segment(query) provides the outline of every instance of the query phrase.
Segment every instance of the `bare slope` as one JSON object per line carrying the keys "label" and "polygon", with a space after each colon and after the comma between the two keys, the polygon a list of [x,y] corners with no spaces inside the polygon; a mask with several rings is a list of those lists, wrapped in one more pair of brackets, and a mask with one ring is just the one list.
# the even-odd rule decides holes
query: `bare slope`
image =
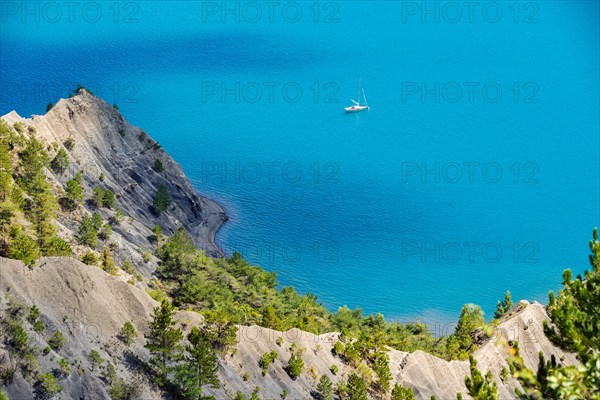
{"label": "bare slope", "polygon": [[[68,345],[56,354],[40,357],[40,366],[47,371],[56,368],[56,360],[50,361],[52,356],[79,360],[84,371],[81,376],[75,371],[58,382],[66,388],[63,397],[77,399],[82,395],[95,399],[106,399],[106,385],[99,377],[99,371],[92,372],[87,357],[88,352],[96,348],[105,359],[114,361],[120,376],[126,379],[135,379],[136,357],[146,360],[149,353],[143,348],[143,335],[147,330],[152,309],[158,304],[146,294],[139,283],[137,287],[124,282],[123,278],[109,275],[100,269],[69,258],[44,258],[32,269],[25,268],[21,262],[0,258],[0,294],[2,298],[1,310],[7,308],[4,294],[8,293],[11,299],[40,307],[46,330],[40,337],[28,332],[37,347],[44,348],[48,339],[58,329],[67,337]],[[285,388],[289,393],[288,399],[308,399],[316,384],[315,377],[325,373],[335,382],[350,371],[330,351],[337,338],[336,333],[319,336],[294,329],[287,332],[280,332],[254,326],[240,326],[236,353],[219,360],[222,389],[210,392],[218,399],[232,398],[239,389],[248,396],[257,385],[262,399],[277,399]],[[506,367],[504,340],[519,340],[522,354],[528,367],[537,368],[538,351],[542,351],[548,357],[552,354],[567,364],[577,363],[574,355],[565,353],[551,344],[541,330],[542,321],[547,319],[544,309],[539,303],[523,304],[522,309],[501,322],[495,336],[477,350],[475,356],[482,371],[491,370],[499,384],[501,399],[514,399],[514,388],[519,385],[512,379],[505,386],[499,377],[501,368]],[[412,353],[389,350],[390,365],[395,382],[412,387],[418,399],[429,399],[433,393],[439,399],[454,399],[457,391],[465,392],[464,378],[468,373],[468,362],[453,361],[449,362],[419,351]],[[305,370],[298,380],[291,380],[284,370],[290,355],[289,348],[293,343],[304,349]],[[125,321],[132,321],[139,332],[138,342],[131,349],[134,357],[126,356],[125,349],[114,337]],[[6,390],[14,399],[29,398],[32,388],[20,378]],[[265,377],[257,364],[262,354],[274,350],[280,355]],[[203,322],[197,313],[180,311],[176,316],[186,330]],[[153,399],[161,396],[142,378],[145,399]],[[340,371],[336,376],[330,372],[331,365],[337,365]],[[276,343],[279,336],[284,341],[280,346]],[[0,344],[0,358],[4,349]]]}

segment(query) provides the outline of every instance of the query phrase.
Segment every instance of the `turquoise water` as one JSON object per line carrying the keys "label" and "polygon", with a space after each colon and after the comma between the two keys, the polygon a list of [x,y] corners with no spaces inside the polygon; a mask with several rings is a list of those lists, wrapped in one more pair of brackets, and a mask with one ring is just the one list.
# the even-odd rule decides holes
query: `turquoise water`
{"label": "turquoise water", "polygon": [[[288,2],[275,9],[272,18],[263,3],[240,2],[238,14],[211,14],[222,2],[152,2],[83,2],[69,20],[67,6],[60,2],[61,16],[43,3],[28,2],[32,15],[2,5],[0,114],[15,109],[22,115],[44,112],[46,104],[66,95],[75,84],[82,83],[119,108],[129,121],[144,128],[181,164],[198,190],[223,204],[231,218],[218,234],[218,243],[229,252],[239,250],[252,261],[278,273],[280,283],[314,293],[332,310],[344,304],[402,320],[418,317],[432,324],[453,321],[464,303],[479,303],[489,316],[507,288],[518,298],[545,301],[548,290],[559,288],[562,269],[570,267],[581,273],[587,266],[588,243],[592,227],[599,224],[599,110],[598,2],[482,2],[469,20],[469,10],[461,6],[462,17],[455,22],[458,3],[427,3],[428,9],[439,9],[439,15],[423,13],[421,2]],[[372,111],[347,116],[342,110],[355,96],[360,77]],[[253,23],[257,6],[262,10],[261,20]]]}

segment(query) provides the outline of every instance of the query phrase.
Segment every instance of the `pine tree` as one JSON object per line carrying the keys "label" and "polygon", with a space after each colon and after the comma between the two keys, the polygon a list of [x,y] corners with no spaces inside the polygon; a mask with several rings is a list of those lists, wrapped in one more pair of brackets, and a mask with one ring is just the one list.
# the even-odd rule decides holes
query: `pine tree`
{"label": "pine tree", "polygon": [[32,199],[30,208],[27,214],[29,219],[32,223],[38,239],[39,244],[43,246],[48,239],[55,234],[56,230],[54,223],[56,216],[56,199],[53,194],[50,186],[42,173],[34,175],[32,182],[36,190],[31,190],[30,193]]}
{"label": "pine tree", "polygon": [[10,242],[9,249],[9,257],[13,259],[17,259],[23,261],[24,264],[28,266],[33,266],[36,260],[41,256],[41,252],[38,243],[24,234],[20,233]]}
{"label": "pine tree", "polygon": [[82,220],[79,226],[78,231],[77,239],[82,243],[93,248],[98,245],[98,233],[95,222],[91,216],[84,215]]}
{"label": "pine tree", "polygon": [[12,181],[12,165],[10,157],[8,145],[0,141],[0,201],[4,201],[8,196],[10,192]]}
{"label": "pine tree", "polygon": [[150,332],[146,336],[147,342],[145,346],[151,353],[150,365],[154,368],[157,378],[157,384],[162,385],[166,384],[168,375],[170,370],[170,363],[176,360],[181,351],[180,341],[183,337],[182,331],[175,327],[175,322],[173,318],[175,311],[173,305],[167,300],[163,300],[160,306],[154,309],[153,319],[150,325]]}
{"label": "pine tree", "polygon": [[104,361],[104,360],[101,356],[96,350],[92,350],[88,355],[88,361],[90,362],[91,366],[91,370],[94,371],[96,366],[101,365]]}
{"label": "pine tree", "polygon": [[68,202],[67,208],[72,210],[78,205],[82,204],[84,196],[82,184],[81,185],[82,179],[81,172],[78,172],[73,179],[68,180],[66,184],[66,190],[65,188],[67,202]]}
{"label": "pine tree", "polygon": [[386,352],[378,351],[373,357],[372,367],[374,371],[377,376],[377,380],[373,384],[376,390],[382,393],[387,393],[389,389],[390,383],[392,379],[392,375],[389,366],[389,357]]}
{"label": "pine tree", "polygon": [[318,384],[316,388],[316,392],[317,400],[333,400],[334,391],[333,384],[327,375],[323,374],[320,379]]}
{"label": "pine tree", "polygon": [[202,313],[205,318],[204,330],[208,339],[215,350],[219,353],[225,353],[229,347],[237,343],[237,325],[240,320],[238,311],[234,306],[224,305],[219,303],[214,306],[212,310],[208,310]]}
{"label": "pine tree", "polygon": [[20,154],[21,161],[19,166],[23,173],[22,174],[23,182],[28,192],[30,192],[36,189],[34,182],[34,178],[39,175],[43,174],[43,168],[48,164],[48,157],[46,152],[42,143],[35,138],[31,138],[27,143],[24,149]]}
{"label": "pine tree", "polygon": [[219,388],[218,367],[215,356],[212,352],[210,343],[203,332],[195,326],[187,337],[190,344],[185,347],[188,354],[183,357],[183,362],[176,367],[175,378],[175,383],[183,397],[191,400],[202,399],[203,390],[206,385],[215,388]]}
{"label": "pine tree", "polygon": [[346,391],[349,400],[368,400],[367,388],[365,383],[362,378],[360,378],[357,374],[353,372],[349,377],[346,386]]}
{"label": "pine tree", "polygon": [[494,315],[494,319],[498,319],[500,318],[508,312],[513,306],[511,295],[510,291],[506,291],[506,292],[502,301],[498,301],[496,309]]}
{"label": "pine tree", "polygon": [[115,275],[117,272],[117,270],[115,262],[114,262],[109,250],[106,246],[103,249],[101,266],[103,270],[112,275]]}
{"label": "pine tree", "polygon": [[467,359],[470,352],[474,351],[476,347],[473,343],[471,334],[476,329],[484,326],[485,322],[483,316],[483,312],[479,306],[467,304],[462,307],[457,325],[453,334],[448,337],[447,348],[449,358]]}
{"label": "pine tree", "polygon": [[127,346],[131,345],[133,343],[137,340],[137,335],[138,335],[137,331],[131,321],[126,321],[120,330],[118,336],[121,341]]}
{"label": "pine tree", "polygon": [[547,337],[558,346],[576,353],[582,365],[558,366],[556,360],[552,358],[547,362],[541,353],[537,374],[526,368],[516,343],[513,350],[515,354],[510,361],[511,372],[517,377],[526,393],[516,392],[521,399],[596,399],[600,394],[600,334],[600,314],[597,309],[600,302],[600,243],[598,239],[598,229],[594,228],[593,237],[589,244],[591,252],[589,259],[593,271],[584,271],[584,277],[572,278],[571,270],[567,269],[563,274],[563,288],[555,298],[553,291],[549,295],[550,301],[547,309],[553,323],[552,327],[544,320],[544,331]]}
{"label": "pine tree", "polygon": [[172,200],[169,194],[168,189],[165,185],[160,185],[155,195],[153,206],[153,210],[156,215],[159,215],[168,208],[172,201]]}
{"label": "pine tree", "polygon": [[50,162],[50,166],[53,171],[61,176],[68,167],[70,162],[68,156],[67,152],[62,148],[60,148],[53,160]]}
{"label": "pine tree", "polygon": [[594,228],[593,237],[589,244],[590,252],[589,261],[593,271],[585,270],[583,279],[580,275],[576,279],[572,279],[572,273],[570,269],[565,270],[563,274],[563,288],[556,297],[550,292],[548,310],[552,321],[555,327],[551,327],[544,322],[544,331],[551,341],[567,350],[577,353],[583,361],[587,361],[592,355],[594,351],[600,351],[600,314],[599,310],[600,300],[600,243],[598,239],[598,229]]}
{"label": "pine tree", "polygon": [[286,369],[289,376],[294,380],[298,378],[302,372],[304,368],[304,362],[301,356],[297,351],[293,351],[288,362]]}
{"label": "pine tree", "polygon": [[272,329],[277,330],[279,329],[281,322],[277,315],[275,310],[272,305],[268,305],[264,310],[262,315],[261,326]]}
{"label": "pine tree", "polygon": [[484,376],[477,368],[477,361],[471,356],[469,356],[470,366],[470,377],[465,377],[465,383],[468,393],[475,400],[498,400],[499,396],[496,384],[490,372],[489,372]]}
{"label": "pine tree", "polygon": [[395,384],[394,388],[392,389],[391,398],[390,400],[415,400],[413,389],[409,387],[406,387]]}

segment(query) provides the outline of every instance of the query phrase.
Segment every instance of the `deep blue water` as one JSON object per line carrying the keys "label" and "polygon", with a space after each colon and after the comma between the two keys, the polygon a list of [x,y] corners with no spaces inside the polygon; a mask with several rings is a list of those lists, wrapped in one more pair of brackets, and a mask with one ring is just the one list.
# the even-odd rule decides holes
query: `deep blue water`
{"label": "deep blue water", "polygon": [[[478,303],[490,315],[505,290],[511,290],[514,298],[546,301],[548,289],[559,289],[562,269],[570,267],[581,273],[587,266],[588,243],[593,226],[599,225],[599,2],[556,1],[480,3],[470,18],[468,8],[460,5],[461,18],[454,23],[458,3],[426,3],[440,15],[423,13],[421,2],[374,1],[283,2],[274,10],[272,23],[264,3],[239,2],[240,15],[207,13],[222,2],[149,2],[81,2],[69,21],[68,5],[57,1],[61,13],[42,2],[26,3],[32,12],[23,14],[23,2],[2,2],[0,69],[2,85],[0,115],[14,109],[24,116],[43,113],[47,103],[64,96],[80,82],[111,103],[117,102],[126,119],[148,131],[183,167],[199,191],[223,203],[231,219],[219,232],[218,241],[228,252],[239,250],[253,262],[278,273],[280,283],[316,294],[331,310],[345,304],[403,320],[419,317],[432,324],[454,321],[463,303]],[[357,79],[361,78],[372,111],[351,116],[342,111],[356,95]],[[258,5],[263,13],[259,22],[251,22]]]}

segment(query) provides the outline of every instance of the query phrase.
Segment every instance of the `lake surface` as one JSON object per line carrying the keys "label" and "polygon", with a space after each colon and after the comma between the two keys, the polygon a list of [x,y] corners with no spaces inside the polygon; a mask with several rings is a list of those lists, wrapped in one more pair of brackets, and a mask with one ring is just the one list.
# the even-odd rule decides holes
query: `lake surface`
{"label": "lake surface", "polygon": [[[587,257],[592,228],[600,223],[598,2],[482,2],[472,10],[460,3],[375,1],[301,2],[182,2],[82,2],[71,10],[68,3],[2,2],[0,115],[14,109],[24,116],[45,113],[46,104],[66,95],[79,82],[109,102],[115,103],[130,122],[148,131],[182,166],[198,190],[223,204],[231,218],[218,234],[218,243],[229,253],[236,250],[268,270],[277,271],[280,283],[315,294],[332,310],[345,304],[403,321],[419,317],[432,325],[455,320],[463,303],[481,304],[488,318],[505,290],[511,290],[513,298],[546,301],[548,290],[559,289],[562,270],[570,266],[578,273],[589,267]],[[349,115],[342,111],[356,96],[359,77],[372,111]]]}

